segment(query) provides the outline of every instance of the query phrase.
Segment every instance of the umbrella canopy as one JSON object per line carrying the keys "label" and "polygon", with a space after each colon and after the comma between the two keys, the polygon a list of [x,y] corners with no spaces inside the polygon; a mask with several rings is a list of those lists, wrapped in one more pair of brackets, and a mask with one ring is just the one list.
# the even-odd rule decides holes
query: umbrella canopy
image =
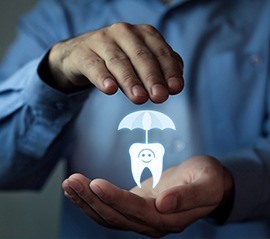
{"label": "umbrella canopy", "polygon": [[127,128],[131,130],[138,128],[143,129],[146,131],[146,143],[148,143],[148,130],[156,128],[159,129],[163,130],[167,128],[174,129],[175,131],[175,126],[172,120],[166,115],[157,111],[145,110],[141,111],[137,111],[130,114],[123,118],[119,125],[118,130],[125,128]]}

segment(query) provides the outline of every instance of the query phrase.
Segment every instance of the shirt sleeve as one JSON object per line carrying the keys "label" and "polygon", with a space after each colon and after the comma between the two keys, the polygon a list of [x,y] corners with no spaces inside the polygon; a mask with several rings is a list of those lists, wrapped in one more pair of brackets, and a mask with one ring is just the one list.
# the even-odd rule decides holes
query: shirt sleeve
{"label": "shirt sleeve", "polygon": [[47,177],[59,158],[64,155],[67,138],[62,136],[64,127],[71,121],[82,106],[84,101],[87,97],[89,92],[87,91],[69,95],[64,94],[50,87],[40,79],[38,72],[38,68],[44,56],[50,47],[56,42],[65,38],[68,33],[65,27],[65,18],[59,5],[53,0],[41,2],[32,12],[19,21],[17,38],[9,50],[0,68],[0,148],[0,188],[5,189],[32,188],[39,188],[45,181]]}
{"label": "shirt sleeve", "polygon": [[270,95],[270,91],[268,91],[268,114],[265,123],[264,132],[261,138],[257,139],[254,143],[252,147],[241,149],[227,156],[222,160],[225,166],[229,169],[233,176],[235,185],[234,193],[234,197],[231,214],[228,218],[227,222],[231,222],[248,220],[265,219],[270,217],[270,189],[269,185],[270,179],[270,161],[269,157],[270,153],[270,120],[269,115]]}
{"label": "shirt sleeve", "polygon": [[234,196],[228,209],[228,212],[223,212],[226,217],[222,219],[222,215],[217,215],[212,222],[220,224],[253,220],[269,219],[270,215],[270,188],[269,184],[270,180],[270,85],[268,79],[268,84],[265,95],[265,110],[266,108],[264,122],[262,122],[262,129],[261,136],[255,140],[251,146],[232,152],[220,158],[223,164],[232,174],[234,181]]}

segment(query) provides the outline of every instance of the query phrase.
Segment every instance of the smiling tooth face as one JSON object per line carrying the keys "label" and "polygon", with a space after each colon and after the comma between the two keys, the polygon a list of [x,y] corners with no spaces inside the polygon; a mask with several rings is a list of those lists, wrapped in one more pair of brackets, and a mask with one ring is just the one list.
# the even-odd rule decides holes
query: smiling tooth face
{"label": "smiling tooth face", "polygon": [[144,149],[139,153],[138,158],[138,159],[145,163],[148,163],[152,161],[153,159],[154,161],[155,156],[154,152],[152,150],[148,149]]}
{"label": "smiling tooth face", "polygon": [[139,187],[141,187],[140,178],[141,180],[141,175],[143,171],[146,167],[151,171],[153,178],[153,188],[156,186],[160,179],[162,173],[163,165],[164,148],[161,144],[157,143],[147,144],[138,143],[134,143],[130,148],[129,151],[131,159],[131,166],[133,177],[136,183]]}

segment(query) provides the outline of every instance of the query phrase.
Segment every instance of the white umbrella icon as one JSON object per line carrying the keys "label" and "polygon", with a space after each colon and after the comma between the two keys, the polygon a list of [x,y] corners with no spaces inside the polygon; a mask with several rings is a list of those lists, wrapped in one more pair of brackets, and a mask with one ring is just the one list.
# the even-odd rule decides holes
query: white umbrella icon
{"label": "white umbrella icon", "polygon": [[146,110],[141,111],[137,111],[130,114],[123,118],[118,127],[118,130],[125,128],[132,130],[136,128],[144,129],[146,133],[146,143],[135,143],[130,146],[129,152],[131,159],[131,168],[133,177],[138,186],[141,187],[140,179],[144,168],[148,168],[151,171],[153,180],[153,189],[157,184],[161,177],[163,165],[162,164],[165,151],[164,147],[159,143],[148,143],[148,131],[155,128],[163,130],[163,129],[170,128],[175,130],[175,126],[172,120],[166,115],[162,113],[156,111]]}
{"label": "white umbrella icon", "polygon": [[141,111],[137,111],[130,114],[123,118],[118,127],[118,130],[125,128],[132,130],[136,128],[140,128],[145,130],[146,132],[146,144],[148,144],[148,132],[150,129],[157,128],[162,130],[168,128],[175,130],[175,126],[172,120],[166,115],[157,111],[147,110],[143,110]]}

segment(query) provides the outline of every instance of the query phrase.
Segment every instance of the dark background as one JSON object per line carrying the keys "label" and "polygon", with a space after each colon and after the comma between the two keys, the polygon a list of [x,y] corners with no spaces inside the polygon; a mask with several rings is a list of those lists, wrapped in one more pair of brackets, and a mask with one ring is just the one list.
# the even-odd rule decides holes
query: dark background
{"label": "dark background", "polygon": [[[36,192],[31,191],[11,192],[0,191],[0,239],[55,239],[57,234],[60,204],[60,199],[62,195],[61,184],[63,176],[63,163],[60,163],[53,173],[43,190]],[[14,39],[16,35],[16,24],[18,17],[33,7],[37,0],[0,0],[0,8],[1,12],[0,17],[0,60],[2,59],[10,44]]]}

